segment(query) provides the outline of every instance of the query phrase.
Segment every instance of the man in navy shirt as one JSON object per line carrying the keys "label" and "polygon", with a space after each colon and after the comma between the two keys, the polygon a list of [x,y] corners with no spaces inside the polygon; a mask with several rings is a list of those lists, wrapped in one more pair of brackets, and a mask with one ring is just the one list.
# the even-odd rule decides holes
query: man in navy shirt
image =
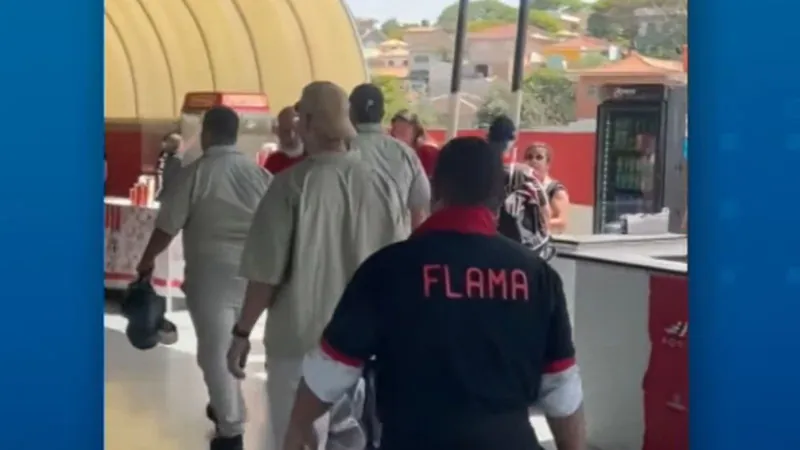
{"label": "man in navy shirt", "polygon": [[534,253],[497,233],[496,215],[503,197],[504,179],[502,155],[481,138],[456,138],[442,149],[434,175],[434,213],[406,241],[386,247],[365,261],[353,276],[323,334],[319,347],[304,358],[302,379],[296,398],[283,450],[299,450],[314,442],[312,423],[359,381],[366,361],[375,358],[378,415],[383,424],[380,450],[535,450],[541,448],[529,421],[529,408],[536,405],[547,416],[558,450],[585,450],[585,428],[582,410],[582,390],[560,276]]}

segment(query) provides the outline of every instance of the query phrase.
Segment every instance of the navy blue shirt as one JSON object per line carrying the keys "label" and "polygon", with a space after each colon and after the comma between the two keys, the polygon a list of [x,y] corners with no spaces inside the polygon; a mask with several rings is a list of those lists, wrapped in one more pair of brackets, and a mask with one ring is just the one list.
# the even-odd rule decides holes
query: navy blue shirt
{"label": "navy blue shirt", "polygon": [[451,208],[432,215],[409,240],[384,248],[364,262],[352,279],[323,335],[323,347],[345,363],[364,362],[375,356],[377,372],[377,403],[385,441],[413,435],[416,443],[438,441],[462,433],[473,424],[479,427],[493,417],[512,414],[523,419],[528,430],[528,409],[538,398],[542,375],[551,367],[574,363],[574,348],[561,280],[557,273],[537,256],[519,244],[497,234],[494,215],[490,210],[481,208]]}

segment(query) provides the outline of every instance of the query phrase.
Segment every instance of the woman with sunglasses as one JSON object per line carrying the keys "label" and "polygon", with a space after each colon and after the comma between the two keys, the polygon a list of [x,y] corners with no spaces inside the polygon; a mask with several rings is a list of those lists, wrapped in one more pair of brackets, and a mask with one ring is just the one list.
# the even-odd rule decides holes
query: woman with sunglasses
{"label": "woman with sunglasses", "polygon": [[498,231],[503,235],[527,247],[545,257],[552,254],[549,244],[550,234],[548,227],[551,214],[543,184],[535,177],[532,168],[526,165],[514,163],[513,149],[516,138],[516,128],[509,116],[501,115],[493,120],[488,131],[487,138],[490,148],[503,154],[503,159],[508,162],[505,166],[505,197],[498,218]]}
{"label": "woman with sunglasses", "polygon": [[548,223],[548,228],[551,234],[563,233],[567,226],[567,216],[570,203],[568,193],[565,186],[560,182],[550,177],[549,174],[550,164],[552,160],[552,150],[550,146],[541,142],[536,142],[527,147],[523,154],[523,158],[524,164],[530,167],[536,177],[545,189],[551,213]]}

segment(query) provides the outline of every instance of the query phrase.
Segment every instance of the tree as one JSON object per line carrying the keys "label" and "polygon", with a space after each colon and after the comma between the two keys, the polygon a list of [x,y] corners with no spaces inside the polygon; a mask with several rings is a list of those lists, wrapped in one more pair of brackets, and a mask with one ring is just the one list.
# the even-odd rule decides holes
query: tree
{"label": "tree", "polygon": [[498,26],[507,23],[502,21],[496,20],[478,20],[467,23],[467,30],[470,32],[478,32]]}
{"label": "tree", "polygon": [[610,61],[607,57],[600,53],[588,53],[581,57],[578,61],[573,64],[570,64],[569,69],[588,69],[598,67],[605,64]]}
{"label": "tree", "polygon": [[[565,125],[575,120],[575,95],[572,81],[565,77],[563,73],[546,68],[542,68],[535,71],[525,79],[522,88],[523,92],[520,122],[520,128],[529,128],[546,125]],[[477,126],[486,127],[494,117],[500,114],[509,114],[513,103],[513,98],[506,86],[498,84],[494,86],[476,114]]]}
{"label": "tree", "polygon": [[[468,22],[493,21],[499,23],[513,23],[516,19],[517,13],[517,9],[498,0],[476,0],[470,2],[467,17]],[[436,22],[437,26],[449,31],[455,30],[457,21],[459,6],[458,1],[445,8],[440,14]]]}
{"label": "tree", "polygon": [[534,0],[531,5],[534,8],[540,10],[571,12],[576,12],[585,8],[585,2],[581,0]]}
{"label": "tree", "polygon": [[402,39],[405,31],[404,27],[396,19],[392,18],[384,22],[381,26],[381,31],[386,35],[388,39]]}
{"label": "tree", "polygon": [[[477,32],[500,25],[516,23],[518,11],[517,9],[498,0],[478,0],[470,3],[468,14],[468,31]],[[530,24],[548,32],[556,32],[562,29],[562,23],[551,13],[541,9],[535,9],[530,12],[529,19]],[[459,4],[455,3],[445,8],[440,15],[437,21],[437,25],[449,31],[454,31],[456,24]]]}
{"label": "tree", "polygon": [[[467,19],[469,23],[480,22],[500,24],[515,23],[517,19],[518,9],[499,0],[474,0],[469,3],[468,15]],[[537,13],[535,20],[532,16],[530,23],[548,31],[558,31],[561,27],[559,21],[546,11],[576,12],[583,9],[585,5],[582,0],[536,0],[531,5],[533,10]],[[440,14],[437,20],[437,25],[449,31],[455,31],[459,6],[457,2],[446,7]],[[541,21],[547,25],[542,26],[536,22]],[[545,14],[550,17],[544,19]]]}
{"label": "tree", "polygon": [[530,24],[550,33],[554,33],[562,30],[563,26],[561,22],[553,15],[547,11],[537,10],[532,10],[529,15],[529,22]]}
{"label": "tree", "polygon": [[659,0],[657,4],[654,0],[600,0],[593,5],[593,12],[587,20],[587,32],[591,35],[630,47],[650,56],[675,58],[679,55],[675,50],[687,42],[687,0]]}
{"label": "tree", "polygon": [[401,80],[395,77],[387,76],[372,76],[372,83],[381,89],[384,97],[385,112],[384,121],[388,121],[398,112],[404,109],[409,109],[409,103]]}

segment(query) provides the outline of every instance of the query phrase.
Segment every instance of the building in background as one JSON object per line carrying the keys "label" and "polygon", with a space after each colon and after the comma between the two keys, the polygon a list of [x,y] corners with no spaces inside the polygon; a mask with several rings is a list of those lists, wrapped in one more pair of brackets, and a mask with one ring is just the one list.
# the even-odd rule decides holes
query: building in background
{"label": "building in background", "polygon": [[385,76],[390,76],[403,79],[407,79],[409,72],[409,57],[408,44],[399,40],[387,40],[378,45],[376,51],[367,58],[368,67],[370,68],[372,75]]}
{"label": "building in background", "polygon": [[566,69],[570,68],[585,58],[592,56],[600,56],[611,60],[616,59],[619,53],[618,47],[604,40],[592,37],[584,36],[580,36],[541,47],[541,54],[547,65],[554,68],[559,67]]}
{"label": "building in background", "polygon": [[[469,129],[474,128],[476,120],[477,113],[483,101],[482,96],[462,91],[459,97],[459,113],[456,122],[458,129]],[[427,101],[431,108],[439,117],[448,119],[445,124],[449,124],[450,110],[450,94],[448,93],[430,97]]]}
{"label": "building in background", "polygon": [[611,62],[599,67],[571,72],[579,79],[576,85],[576,119],[595,119],[599,102],[599,87],[605,84],[685,84],[687,80],[682,61],[656,59],[644,56],[634,51],[621,60]]}
{"label": "building in background", "polygon": [[588,15],[584,13],[580,13],[579,15],[573,14],[569,14],[563,11],[551,11],[550,14],[558,20],[562,28],[554,34],[557,38],[566,39],[580,36],[585,29],[585,23]]}
{"label": "building in background", "polygon": [[377,56],[381,52],[378,48],[381,43],[387,40],[386,35],[381,31],[378,20],[372,19],[359,18],[355,19],[356,29],[361,41],[362,49],[365,59],[368,60]]}
{"label": "building in background", "polygon": [[[475,72],[482,73],[485,78],[494,78],[505,81],[510,82],[513,66],[513,59],[516,37],[517,24],[506,24],[471,33],[467,35],[466,57],[472,64]],[[540,52],[544,46],[555,42],[555,39],[542,30],[530,26],[526,46],[526,53],[525,57],[526,65],[539,65],[545,62]]]}
{"label": "building in background", "polygon": [[452,35],[443,29],[436,27],[410,27],[405,30],[403,37],[404,42],[408,43],[408,50],[413,54],[428,54],[445,61],[452,61],[454,48],[454,39]]}
{"label": "building in background", "polygon": [[379,28],[379,22],[377,19],[365,18],[354,18],[354,22],[358,35],[362,36],[369,31]]}

